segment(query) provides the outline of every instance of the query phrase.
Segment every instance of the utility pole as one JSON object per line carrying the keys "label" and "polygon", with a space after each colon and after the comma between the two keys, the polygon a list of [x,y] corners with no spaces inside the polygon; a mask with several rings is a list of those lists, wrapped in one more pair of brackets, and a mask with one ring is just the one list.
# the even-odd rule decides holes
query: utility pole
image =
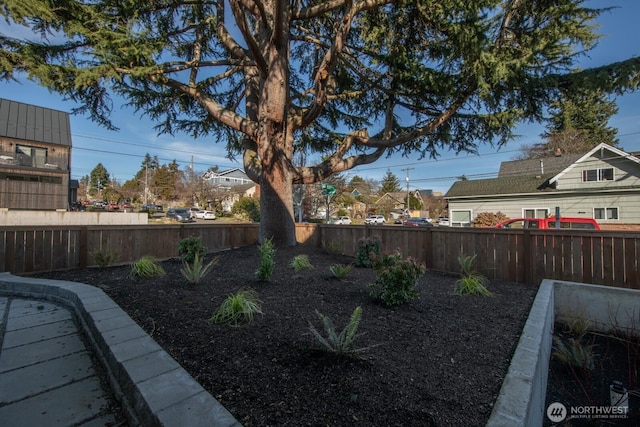
{"label": "utility pole", "polygon": [[404,169],[400,169],[403,171],[406,171],[406,176],[407,196],[405,208],[405,213],[408,214],[410,209],[410,195],[409,184],[410,180],[409,179],[409,171],[415,168],[410,168],[408,167]]}

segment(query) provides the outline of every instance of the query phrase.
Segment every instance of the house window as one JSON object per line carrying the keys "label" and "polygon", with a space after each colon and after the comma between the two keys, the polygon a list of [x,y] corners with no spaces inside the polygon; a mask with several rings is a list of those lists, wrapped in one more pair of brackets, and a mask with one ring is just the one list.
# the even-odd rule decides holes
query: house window
{"label": "house window", "polygon": [[47,161],[47,149],[28,146],[22,145],[16,145],[16,155],[17,163],[22,166],[27,166],[40,168],[44,168]]}
{"label": "house window", "polygon": [[601,168],[599,169],[591,169],[582,171],[582,181],[585,182],[610,181],[614,180],[614,168]]}
{"label": "house window", "polygon": [[450,220],[450,226],[467,227],[471,225],[472,214],[471,210],[452,210]]}
{"label": "house window", "polygon": [[537,208],[535,209],[524,209],[523,212],[523,218],[544,218],[548,217],[549,209],[545,208]]}
{"label": "house window", "polygon": [[615,220],[619,219],[619,213],[617,207],[605,207],[601,208],[594,208],[594,219],[599,220]]}

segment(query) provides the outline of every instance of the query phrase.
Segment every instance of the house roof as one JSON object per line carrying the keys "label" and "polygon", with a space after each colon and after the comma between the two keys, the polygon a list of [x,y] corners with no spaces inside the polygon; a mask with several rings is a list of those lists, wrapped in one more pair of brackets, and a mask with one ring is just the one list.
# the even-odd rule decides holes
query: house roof
{"label": "house roof", "polygon": [[384,199],[391,199],[399,203],[404,203],[404,198],[405,200],[407,192],[388,192],[381,196],[375,203],[377,204],[383,200]]}
{"label": "house roof", "polygon": [[565,154],[561,156],[556,156],[537,159],[532,159],[518,160],[502,162],[498,174],[498,178],[504,178],[523,175],[528,175],[557,174],[572,164],[584,155],[580,154]]}
{"label": "house roof", "polygon": [[466,180],[456,181],[445,195],[446,198],[455,197],[496,195],[505,194],[516,194],[531,193],[539,191],[545,187],[547,182],[553,175],[549,174],[541,175],[512,176],[507,178],[500,178],[473,180]]}
{"label": "house roof", "polygon": [[69,114],[64,112],[0,98],[0,137],[4,137],[66,146],[71,147],[71,135]]}

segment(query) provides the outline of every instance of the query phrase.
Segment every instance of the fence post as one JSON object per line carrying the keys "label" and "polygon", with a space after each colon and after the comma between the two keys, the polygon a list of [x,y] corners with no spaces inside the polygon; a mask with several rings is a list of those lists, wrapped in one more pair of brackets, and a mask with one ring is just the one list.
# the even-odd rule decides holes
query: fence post
{"label": "fence post", "polygon": [[88,243],[87,241],[88,237],[88,233],[87,226],[81,226],[79,236],[79,267],[82,268],[86,267],[88,264]]}
{"label": "fence post", "polygon": [[[523,276],[524,283],[530,284],[534,284],[534,274],[536,261],[533,257],[534,250],[531,246],[533,239],[531,239],[530,230],[524,229],[523,234],[523,254],[522,259],[517,260],[523,264],[522,268],[524,277]],[[516,267],[516,271],[521,268]],[[517,246],[516,249],[517,252]]]}

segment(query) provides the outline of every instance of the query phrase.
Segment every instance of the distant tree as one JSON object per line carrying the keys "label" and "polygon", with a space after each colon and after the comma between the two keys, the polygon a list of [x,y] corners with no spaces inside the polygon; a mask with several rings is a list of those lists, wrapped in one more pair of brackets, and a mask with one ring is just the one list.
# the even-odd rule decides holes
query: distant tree
{"label": "distant tree", "polygon": [[381,182],[382,186],[380,192],[381,195],[388,193],[392,193],[401,191],[400,182],[397,176],[393,174],[391,170],[387,170],[387,171]]}
{"label": "distant tree", "polygon": [[101,191],[109,186],[111,181],[110,176],[106,168],[99,162],[90,173],[90,181],[89,194],[94,197],[97,195],[101,195]]}
{"label": "distant tree", "polygon": [[542,158],[565,153],[585,153],[595,146],[603,142],[615,146],[619,143],[616,137],[617,129],[608,126],[609,119],[618,112],[617,104],[602,89],[582,88],[568,92],[564,90],[558,100],[552,102],[550,109],[551,116],[545,132],[542,136],[543,142],[522,147],[521,154],[516,157],[520,159]]}

